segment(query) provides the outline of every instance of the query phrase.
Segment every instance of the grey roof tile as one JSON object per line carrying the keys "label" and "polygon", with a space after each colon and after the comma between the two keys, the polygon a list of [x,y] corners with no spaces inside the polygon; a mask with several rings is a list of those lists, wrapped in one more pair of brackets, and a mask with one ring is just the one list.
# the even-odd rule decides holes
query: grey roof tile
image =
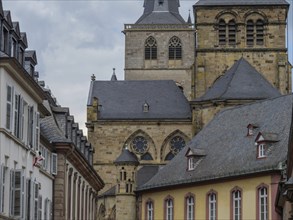
{"label": "grey roof tile", "polygon": [[[137,20],[136,24],[184,24],[186,23],[179,13],[179,6],[180,8],[179,0],[145,0],[144,5],[144,12],[142,16]],[[159,4],[160,1],[162,1],[162,4]]]}
{"label": "grey roof tile", "polygon": [[[171,119],[186,120],[191,118],[191,113],[190,106],[188,101],[180,89],[176,85],[174,81],[168,80],[138,81],[92,81],[88,101],[88,105],[92,105],[92,100],[94,97],[98,98],[99,105],[101,105],[101,111],[100,109],[99,119]],[[149,112],[143,112],[143,105],[146,101],[149,105]]]}
{"label": "grey roof tile", "polygon": [[121,153],[118,157],[114,162],[114,164],[125,164],[123,163],[138,165],[139,163],[137,158],[135,154],[131,152],[126,148],[124,148]]}
{"label": "grey roof tile", "polygon": [[48,102],[46,100],[43,105],[50,111],[51,115],[40,119],[40,129],[41,133],[48,141],[53,142],[58,142],[71,143],[71,140],[67,139],[64,134],[58,126],[57,122],[55,120],[54,115]]}
{"label": "grey roof tile", "polygon": [[237,100],[241,99],[248,100],[255,100],[271,98],[276,97],[281,95],[279,91],[275,88],[251,65],[250,65],[248,61],[243,58],[241,58],[222,76],[214,82],[214,83],[207,91],[203,96],[194,101],[219,100]]}
{"label": "grey roof tile", "polygon": [[[198,183],[207,180],[214,180],[229,177],[236,177],[242,175],[260,173],[266,171],[279,170],[279,164],[285,161],[287,157],[288,143],[290,127],[292,119],[292,104],[293,94],[254,103],[225,110],[216,115],[214,119],[195,136],[178,155],[163,168],[149,181],[138,190],[143,190],[183,184]],[[267,159],[256,159],[257,148],[255,145],[255,139],[258,132],[251,136],[247,136],[247,124],[254,122],[260,126],[256,129],[260,132],[263,131],[269,131],[278,135],[279,142],[269,143],[269,151],[267,151]],[[198,165],[194,171],[186,171],[186,153],[189,148],[194,149],[200,148],[205,150],[206,155]]]}
{"label": "grey roof tile", "polygon": [[289,6],[288,2],[284,0],[200,0],[194,5],[197,6],[237,6],[241,6],[241,5],[245,6],[264,5],[285,5]]}
{"label": "grey roof tile", "polygon": [[137,187],[139,187],[141,186],[151,179],[158,171],[160,167],[159,165],[145,165],[138,170],[137,175]]}

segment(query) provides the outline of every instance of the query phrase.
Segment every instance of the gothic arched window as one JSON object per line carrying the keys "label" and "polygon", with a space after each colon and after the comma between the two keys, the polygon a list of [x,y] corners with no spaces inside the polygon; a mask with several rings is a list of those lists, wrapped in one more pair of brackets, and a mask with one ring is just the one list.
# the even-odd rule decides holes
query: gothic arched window
{"label": "gothic arched window", "polygon": [[170,39],[169,44],[169,59],[172,60],[178,60],[182,58],[182,45],[181,41],[178,37],[174,36]]}
{"label": "gothic arched window", "polygon": [[157,43],[154,37],[150,37],[146,39],[145,44],[145,60],[153,60],[157,59]]}

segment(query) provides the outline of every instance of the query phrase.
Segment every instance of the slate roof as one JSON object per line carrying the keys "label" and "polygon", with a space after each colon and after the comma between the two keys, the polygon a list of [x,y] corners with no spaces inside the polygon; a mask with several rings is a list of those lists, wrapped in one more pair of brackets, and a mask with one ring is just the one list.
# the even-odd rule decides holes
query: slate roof
{"label": "slate roof", "polygon": [[55,122],[54,114],[53,114],[49,104],[48,101],[45,101],[44,104],[46,108],[50,111],[51,115],[40,119],[40,131],[41,133],[48,141],[53,142],[57,142],[71,143],[71,140],[67,139],[64,134],[58,126],[56,120]]}
{"label": "slate roof", "polygon": [[249,5],[247,6],[262,5],[285,5],[289,6],[288,2],[284,0],[200,0],[194,5],[197,6],[244,6]]}
{"label": "slate roof", "polygon": [[[174,81],[168,80],[163,80],[143,81],[137,80],[139,81],[93,81],[92,80],[88,98],[88,105],[92,105],[92,101],[93,97],[98,98],[98,102],[101,107],[99,114],[99,119],[104,119],[108,120],[113,119],[155,119],[167,119],[190,120],[191,114],[190,106],[188,101],[180,89],[176,85]],[[149,105],[149,112],[143,112],[143,105],[146,101]]]}
{"label": "slate roof", "polygon": [[126,148],[124,148],[121,153],[118,157],[114,162],[114,164],[125,164],[123,163],[138,165],[139,163],[137,158],[135,154],[131,152]]}
{"label": "slate roof", "polygon": [[[145,0],[144,3],[144,12],[142,16],[137,20],[136,24],[186,24],[185,20],[183,19],[179,13],[179,9],[180,5],[179,0]],[[159,3],[160,1],[164,3],[160,4]]]}
{"label": "slate roof", "polygon": [[276,97],[281,95],[279,91],[275,88],[245,59],[241,58],[222,76],[214,82],[214,83],[207,91],[203,96],[195,100],[196,101],[219,100],[258,100]]}
{"label": "slate roof", "polygon": [[[292,112],[293,95],[287,95],[276,98],[258,102],[225,110],[216,115],[214,119],[195,136],[177,156],[164,167],[149,181],[137,190],[144,190],[183,184],[194,184],[209,180],[213,180],[224,178],[253,174],[280,169],[278,164],[285,161],[287,156],[288,143]],[[254,141],[258,132],[270,132],[278,134],[280,141],[273,143],[269,143],[269,147],[270,151],[267,151],[267,158],[263,159],[256,159],[257,148]],[[187,159],[185,155],[189,148],[191,149],[205,149],[206,155],[193,171],[186,171]],[[247,136],[247,125],[252,122],[256,122],[259,126],[253,136]]]}

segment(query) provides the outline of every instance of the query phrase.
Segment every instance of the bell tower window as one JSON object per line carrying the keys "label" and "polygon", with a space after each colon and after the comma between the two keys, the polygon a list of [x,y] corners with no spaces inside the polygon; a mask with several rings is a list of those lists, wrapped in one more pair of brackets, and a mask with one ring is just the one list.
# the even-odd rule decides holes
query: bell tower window
{"label": "bell tower window", "polygon": [[259,45],[263,45],[264,43],[264,21],[261,19],[259,19],[255,22],[251,19],[247,21],[246,26],[246,38],[247,46]]}
{"label": "bell tower window", "polygon": [[157,43],[154,37],[149,37],[145,42],[145,60],[153,60],[157,59]]}
{"label": "bell tower window", "polygon": [[225,45],[226,43],[226,24],[224,20],[222,18],[219,22],[219,27],[218,31],[219,37],[219,44],[221,45]]}
{"label": "bell tower window", "polygon": [[236,43],[236,25],[234,20],[230,20],[228,24],[228,33],[229,45],[235,45]]}
{"label": "bell tower window", "polygon": [[256,44],[259,45],[263,45],[264,43],[264,23],[260,18],[258,21],[257,19],[256,26]]}

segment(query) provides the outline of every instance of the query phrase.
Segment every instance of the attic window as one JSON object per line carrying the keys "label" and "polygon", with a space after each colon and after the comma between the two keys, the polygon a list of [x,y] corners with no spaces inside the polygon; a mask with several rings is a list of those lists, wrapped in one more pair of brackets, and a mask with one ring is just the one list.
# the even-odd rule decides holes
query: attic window
{"label": "attic window", "polygon": [[188,171],[194,170],[195,168],[195,158],[192,156],[191,155],[188,159]]}
{"label": "attic window", "polygon": [[247,129],[248,129],[247,132],[247,136],[253,136],[254,134],[254,129],[259,127],[255,124],[248,124]]}
{"label": "attic window", "polygon": [[266,144],[262,143],[258,145],[258,158],[265,158],[266,157],[265,152],[265,145]]}
{"label": "attic window", "polygon": [[165,0],[159,0],[159,5],[163,5],[164,1]]}
{"label": "attic window", "polygon": [[149,105],[146,101],[143,105],[143,112],[149,112]]}

